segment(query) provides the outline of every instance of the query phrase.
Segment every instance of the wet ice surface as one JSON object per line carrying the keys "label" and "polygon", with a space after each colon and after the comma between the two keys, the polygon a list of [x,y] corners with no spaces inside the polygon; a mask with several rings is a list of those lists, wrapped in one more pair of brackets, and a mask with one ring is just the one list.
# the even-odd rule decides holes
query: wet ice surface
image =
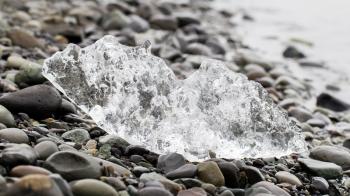
{"label": "wet ice surface", "polygon": [[106,36],[86,48],[81,48],[75,45],[70,45],[63,51],[57,53],[45,61],[43,71],[44,76],[81,108],[84,112],[88,113],[99,126],[111,134],[116,134],[134,144],[144,145],[151,150],[158,153],[177,152],[185,155],[188,160],[196,160],[206,158],[209,150],[214,151],[218,157],[232,158],[247,157],[263,157],[280,156],[295,152],[305,151],[305,144],[298,127],[288,119],[286,113],[278,108],[268,96],[267,92],[257,83],[248,80],[244,75],[232,72],[221,62],[210,60],[204,62],[198,70],[185,80],[178,80],[172,71],[163,60],[149,53],[148,42],[143,46],[135,47],[129,47],[122,45],[112,36]]}

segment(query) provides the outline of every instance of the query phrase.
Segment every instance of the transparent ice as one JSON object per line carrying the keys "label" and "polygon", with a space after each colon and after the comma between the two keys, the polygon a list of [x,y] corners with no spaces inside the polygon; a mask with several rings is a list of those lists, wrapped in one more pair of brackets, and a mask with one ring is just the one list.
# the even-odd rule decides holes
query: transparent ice
{"label": "transparent ice", "polygon": [[119,44],[116,38],[112,36],[106,36],[93,44],[84,48],[71,44],[63,52],[58,52],[46,60],[43,67],[43,75],[58,89],[68,97],[93,119],[98,125],[110,134],[116,134],[133,144],[142,145],[157,153],[177,152],[185,155],[188,160],[195,160],[207,158],[209,150],[215,152],[218,157],[230,158],[253,157],[271,157],[284,155],[305,150],[306,146],[299,129],[279,107],[275,105],[261,85],[252,81],[248,81],[244,75],[233,72],[221,62],[212,60],[205,61],[198,70],[184,80],[178,80],[172,71],[163,60],[149,53],[149,41],[138,47],[130,47]]}

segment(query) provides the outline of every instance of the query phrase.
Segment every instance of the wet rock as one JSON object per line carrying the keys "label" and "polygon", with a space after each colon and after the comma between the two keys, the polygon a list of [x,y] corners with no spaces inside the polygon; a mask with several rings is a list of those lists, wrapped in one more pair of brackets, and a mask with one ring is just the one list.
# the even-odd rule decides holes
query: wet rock
{"label": "wet rock", "polygon": [[210,161],[206,162],[203,162],[198,164],[198,172],[197,174],[198,178],[204,182],[212,184],[219,187],[219,186],[223,186],[225,184],[225,180],[223,175],[220,170],[216,162]]}
{"label": "wet rock", "polygon": [[126,148],[125,153],[125,154],[130,155],[135,155],[133,154],[141,155],[141,156],[145,154],[148,154],[149,152],[150,151],[145,148],[141,146],[135,145],[130,145]]}
{"label": "wet rock", "polygon": [[306,56],[295,47],[293,46],[288,46],[283,53],[283,56],[287,58],[292,58],[296,59],[305,58]]}
{"label": "wet rock", "polygon": [[133,173],[136,174],[134,175],[138,177],[140,176],[144,173],[149,173],[150,171],[148,168],[140,166],[137,166],[133,168]]}
{"label": "wet rock", "polygon": [[24,196],[42,195],[59,196],[64,196],[60,189],[59,188],[56,184],[49,176],[37,174],[32,174],[34,175],[28,175],[24,177],[21,178],[17,181],[11,186],[9,188],[6,194],[6,196],[15,196],[19,195]]}
{"label": "wet rock", "polygon": [[250,184],[254,184],[258,182],[266,180],[265,179],[265,178],[262,174],[258,168],[251,166],[248,166],[244,167],[244,170],[248,179],[248,181]]}
{"label": "wet rock", "polygon": [[158,14],[159,15],[154,15],[150,20],[151,27],[157,29],[168,30],[172,31],[177,29],[178,28],[178,24],[176,18],[171,16],[162,15]]}
{"label": "wet rock", "polygon": [[64,133],[63,133],[61,137],[67,140],[73,141],[73,142],[81,144],[85,142],[90,139],[90,136],[88,131],[84,129],[78,128],[77,129],[71,130]]}
{"label": "wet rock", "polygon": [[145,183],[151,181],[158,181],[164,185],[164,187],[174,194],[175,194],[182,189],[180,185],[172,181],[161,175],[154,172],[150,172],[152,173],[145,173],[140,176],[140,181]]}
{"label": "wet rock", "polygon": [[0,139],[3,139],[11,143],[19,143],[17,144],[24,143],[28,143],[29,141],[29,139],[27,135],[23,130],[16,128],[8,128],[0,130]]}
{"label": "wet rock", "polygon": [[28,175],[35,174],[46,175],[50,175],[51,173],[51,172],[43,168],[35,166],[27,165],[20,165],[15,167],[10,171],[10,175],[14,177],[22,177]]}
{"label": "wet rock", "polygon": [[339,166],[333,163],[325,162],[312,159],[299,158],[298,160],[299,162],[303,167],[311,172],[316,175],[319,176],[323,177],[327,179],[337,178],[341,176],[342,174],[342,168]]}
{"label": "wet rock", "polygon": [[299,121],[301,122],[305,122],[313,117],[311,112],[310,112],[303,108],[299,107],[293,107],[288,110],[289,115],[293,116],[294,117]]}
{"label": "wet rock", "polygon": [[38,158],[42,160],[46,160],[47,158],[53,154],[58,151],[58,149],[57,144],[51,141],[42,141],[34,146],[34,148],[38,155]]}
{"label": "wet rock", "polygon": [[82,179],[84,180],[79,180],[75,182],[71,185],[72,193],[73,191],[74,196],[97,196],[95,195],[104,196],[119,196],[118,192],[111,186],[105,183],[98,180],[92,179]]}
{"label": "wet rock", "polygon": [[61,102],[61,97],[58,91],[54,88],[47,85],[36,85],[11,93],[7,94],[1,97],[0,98],[0,104],[4,106],[8,109],[13,113],[23,112],[31,116],[31,117],[40,118],[48,117],[57,112],[60,106]]}
{"label": "wet rock", "polygon": [[76,114],[77,112],[77,110],[74,104],[65,99],[62,99],[61,105],[59,111],[60,114],[67,114],[71,113]]}
{"label": "wet rock", "polygon": [[207,195],[206,191],[201,188],[197,187],[192,188],[187,190],[183,190],[179,192],[177,196],[207,196]]}
{"label": "wet rock", "polygon": [[64,178],[69,181],[74,180],[88,178],[99,178],[102,174],[102,168],[100,164],[95,160],[87,155],[82,153],[70,151],[60,151],[62,152],[57,152],[48,157],[44,165],[46,168],[55,173],[59,173]]}
{"label": "wet rock", "polygon": [[342,167],[344,171],[350,169],[350,152],[342,148],[337,147],[333,146],[320,146],[311,150],[310,155],[310,157],[317,160],[329,162],[334,163]]}
{"label": "wet rock", "polygon": [[197,172],[197,166],[192,164],[186,164],[174,170],[167,173],[166,172],[166,177],[170,179],[188,178],[192,178],[196,176]]}
{"label": "wet rock", "polygon": [[119,163],[117,164],[113,162],[104,160],[100,158],[96,157],[90,157],[92,158],[96,161],[97,161],[99,165],[103,166],[104,168],[108,168],[113,171],[113,175],[124,176],[128,176],[132,173],[129,170],[124,167],[118,164],[121,164]]}
{"label": "wet rock", "polygon": [[253,185],[252,188],[263,188],[271,192],[273,194],[271,195],[285,196],[289,196],[291,195],[284,190],[277,186],[272,183],[266,181],[262,181],[260,182],[259,182]]}
{"label": "wet rock", "polygon": [[6,147],[2,152],[0,162],[5,165],[12,166],[31,164],[32,164],[36,161],[37,157],[37,155],[35,151],[29,145],[25,144],[10,144],[6,146]]}
{"label": "wet rock", "polygon": [[0,105],[0,123],[2,123],[8,127],[13,127],[17,124],[16,123],[13,116],[10,111],[7,110],[4,106]]}
{"label": "wet rock", "polygon": [[234,195],[230,190],[226,190],[222,192],[218,195],[221,196],[234,196]]}
{"label": "wet rock", "polygon": [[[99,143],[104,144],[108,144],[112,146],[117,147],[124,148],[124,149],[130,145],[127,141],[122,138],[115,135],[104,135],[106,136],[101,136],[99,139]],[[129,151],[132,149],[127,150]]]}
{"label": "wet rock", "polygon": [[337,112],[341,112],[349,109],[350,107],[350,105],[339,99],[329,94],[325,93],[321,93],[317,98],[317,106],[318,106],[332,110]]}
{"label": "wet rock", "polygon": [[24,48],[33,48],[37,47],[39,48],[43,48],[43,44],[34,36],[26,31],[22,29],[16,28],[12,29],[8,32],[8,37],[12,40],[13,44],[20,46]]}
{"label": "wet rock", "polygon": [[219,162],[218,165],[225,179],[225,186],[229,187],[230,188],[238,188],[239,186],[240,175],[239,171],[240,171],[238,167],[233,163],[227,162]]}
{"label": "wet rock", "polygon": [[200,21],[197,16],[191,13],[178,13],[176,14],[175,15],[175,16],[177,20],[179,26],[181,27],[191,24],[200,24]]}
{"label": "wet rock", "polygon": [[155,187],[147,187],[142,189],[138,192],[138,195],[141,196],[172,196],[172,194],[168,191],[163,188]]}
{"label": "wet rock", "polygon": [[324,178],[320,177],[313,177],[312,180],[311,186],[317,190],[318,190],[322,193],[327,193],[329,188],[329,184],[328,183]]}
{"label": "wet rock", "polygon": [[130,17],[131,21],[130,24],[131,30],[132,28],[135,32],[140,33],[146,32],[150,27],[149,23],[144,19],[137,15],[131,15]]}
{"label": "wet rock", "polygon": [[69,185],[66,180],[65,180],[58,174],[51,174],[49,175],[51,179],[55,182],[60,189],[64,196],[73,196],[73,194]]}
{"label": "wet rock", "polygon": [[301,186],[302,184],[302,182],[294,175],[288,172],[284,171],[280,171],[276,173],[275,176],[277,178],[278,182],[283,183],[288,183],[292,185]]}
{"label": "wet rock", "polygon": [[117,10],[114,10],[103,17],[102,22],[102,27],[106,30],[114,30],[118,29],[119,30],[123,28],[128,26],[130,22],[130,19],[125,15],[121,12]]}
{"label": "wet rock", "polygon": [[166,173],[167,173],[176,169],[186,164],[186,162],[184,156],[180,154],[176,153],[169,153],[171,154],[163,155],[159,156],[158,161],[157,168],[162,170]]}
{"label": "wet rock", "polygon": [[191,54],[197,55],[210,56],[211,54],[210,47],[209,49],[206,45],[199,43],[192,43],[188,45],[185,50],[186,53]]}
{"label": "wet rock", "polygon": [[350,138],[345,140],[344,139],[343,146],[344,147],[345,147],[349,149],[350,149]]}
{"label": "wet rock", "polygon": [[114,188],[115,190],[119,191],[126,190],[127,188],[123,181],[121,179],[114,177],[101,177],[101,181],[102,181],[108,184]]}

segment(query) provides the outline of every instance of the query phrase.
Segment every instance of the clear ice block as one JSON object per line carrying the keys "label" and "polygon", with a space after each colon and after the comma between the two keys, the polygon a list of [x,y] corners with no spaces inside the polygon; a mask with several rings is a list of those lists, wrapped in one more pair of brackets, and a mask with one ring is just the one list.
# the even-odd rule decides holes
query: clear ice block
{"label": "clear ice block", "polygon": [[160,153],[177,152],[185,155],[186,159],[193,160],[204,159],[208,157],[208,150],[215,152],[218,157],[229,158],[256,157],[272,157],[285,155],[295,152],[302,152],[306,150],[306,145],[303,137],[295,123],[289,120],[287,114],[272,101],[265,90],[260,84],[248,80],[244,75],[231,71],[222,62],[211,60],[202,63],[201,67],[185,80],[178,80],[162,59],[150,54],[150,42],[145,42],[144,46],[130,47],[120,44],[114,36],[106,36],[93,44],[84,48],[71,44],[62,52],[58,52],[44,62],[43,75],[58,89],[75,103],[78,107],[91,116],[96,123],[110,134],[116,134],[133,144],[142,145],[155,152]]}

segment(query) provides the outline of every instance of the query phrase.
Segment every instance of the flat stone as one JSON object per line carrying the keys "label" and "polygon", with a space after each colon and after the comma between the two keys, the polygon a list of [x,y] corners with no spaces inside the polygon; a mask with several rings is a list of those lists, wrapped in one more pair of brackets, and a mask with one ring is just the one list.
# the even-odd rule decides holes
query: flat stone
{"label": "flat stone", "polygon": [[157,166],[157,168],[162,170],[166,173],[167,173],[176,169],[186,164],[186,162],[184,156],[180,154],[176,153],[169,153],[171,154],[163,155],[159,156]]}
{"label": "flat stone", "polygon": [[288,110],[288,112],[289,114],[294,117],[301,122],[305,122],[313,117],[311,112],[310,112],[303,108],[299,107],[293,107]]}
{"label": "flat stone", "polygon": [[333,146],[319,146],[311,150],[310,155],[311,158],[316,159],[322,161],[331,162],[336,164],[342,167],[344,171],[350,169],[350,153],[349,151],[339,147]]}
{"label": "flat stone", "polygon": [[138,193],[139,196],[174,196],[171,193],[163,188],[155,187],[148,187],[141,189]]}
{"label": "flat stone", "polygon": [[46,160],[47,158],[53,154],[58,151],[58,149],[57,144],[51,141],[44,141],[35,145],[34,148],[38,155],[38,158],[42,160]]}
{"label": "flat stone", "polygon": [[178,28],[178,24],[176,18],[171,16],[162,15],[158,14],[160,15],[154,15],[150,20],[151,27],[153,28],[165,30],[170,30],[172,31],[177,29]]}
{"label": "flat stone", "polygon": [[147,22],[149,21],[147,21],[141,17],[137,15],[131,15],[130,17],[131,21],[130,25],[131,29],[132,29],[136,32],[141,33],[146,32],[150,27],[149,23]]}
{"label": "flat stone", "polygon": [[206,191],[201,188],[197,187],[193,187],[195,188],[192,188],[185,190],[180,191],[177,196],[207,196],[207,195]]}
{"label": "flat stone", "polygon": [[345,111],[349,109],[350,109],[350,104],[343,101],[337,98],[332,95],[326,93],[322,93],[317,97],[317,101],[316,105],[321,107],[325,108],[338,112]]}
{"label": "flat stone", "polygon": [[197,174],[198,178],[204,182],[212,184],[219,187],[224,185],[225,183],[225,179],[219,168],[217,163],[212,161],[207,161],[209,162],[203,162],[198,164],[198,172]]}
{"label": "flat stone", "polygon": [[237,188],[239,187],[240,173],[239,173],[240,171],[237,166],[233,163],[227,162],[219,162],[218,165],[225,179],[225,186],[229,187],[230,188]]}
{"label": "flat stone", "polygon": [[118,147],[125,148],[129,146],[130,145],[127,141],[120,137],[115,135],[107,135],[99,137],[99,143],[104,144],[109,144],[114,147]]}
{"label": "flat stone", "polygon": [[87,178],[99,178],[102,174],[102,166],[96,160],[89,156],[85,154],[77,152],[71,151],[61,151],[55,153],[48,157],[44,165],[46,168],[55,173],[59,173],[64,178],[69,181]]}
{"label": "flat stone", "polygon": [[49,175],[52,173],[44,168],[39,167],[35,166],[27,165],[20,165],[15,167],[10,171],[10,175],[14,177],[22,177],[27,175],[36,174],[45,175]]}
{"label": "flat stone", "polygon": [[167,173],[166,172],[166,177],[170,179],[187,178],[192,178],[196,176],[197,172],[197,166],[192,164],[186,164],[174,170]]}
{"label": "flat stone", "polygon": [[75,129],[68,131],[64,133],[63,133],[61,137],[67,140],[73,141],[73,142],[81,144],[85,142],[90,139],[90,136],[88,131],[84,129],[78,128],[76,129]]}
{"label": "flat stone", "polygon": [[8,128],[0,130],[0,139],[3,139],[9,142],[14,143],[19,143],[17,144],[24,143],[29,143],[29,139],[27,135],[23,130],[16,128]]}
{"label": "flat stone", "polygon": [[284,49],[283,56],[287,58],[290,58],[299,59],[307,57],[295,47],[293,46],[288,46],[285,50]]}
{"label": "flat stone", "polygon": [[13,127],[17,124],[16,123],[13,116],[11,112],[4,107],[5,106],[0,105],[0,123],[1,123],[7,126],[8,127]]}
{"label": "flat stone", "polygon": [[101,181],[102,181],[108,184],[114,188],[115,190],[119,191],[126,190],[127,188],[125,184],[120,178],[114,177],[101,177]]}
{"label": "flat stone", "polygon": [[1,97],[0,98],[0,104],[4,106],[8,109],[13,113],[23,112],[27,114],[32,117],[38,118],[42,118],[49,117],[53,114],[57,112],[61,104],[61,96],[58,91],[54,88],[50,86],[46,85],[37,85],[33,86],[11,93],[7,94]]}
{"label": "flat stone", "polygon": [[111,186],[105,183],[95,179],[82,179],[84,180],[79,180],[75,182],[71,185],[72,193],[73,191],[74,196],[119,196],[118,192]]}
{"label": "flat stone", "polygon": [[177,194],[182,188],[180,185],[172,181],[161,175],[154,172],[150,172],[152,173],[145,173],[140,176],[140,181],[145,183],[151,181],[158,181],[164,185],[164,187],[174,194]]}
{"label": "flat stone", "polygon": [[284,171],[280,171],[276,173],[275,176],[280,183],[288,183],[292,185],[301,186],[302,184],[302,182],[294,175],[288,172]]}
{"label": "flat stone", "polygon": [[301,165],[310,171],[318,176],[324,177],[324,178],[328,179],[337,178],[341,176],[342,174],[342,168],[339,166],[333,163],[320,161],[312,159],[299,158],[298,160]]}
{"label": "flat stone", "polygon": [[277,186],[272,183],[266,181],[263,181],[259,182],[253,185],[252,188],[256,188],[261,187],[266,189],[272,193],[272,194],[278,196],[276,195],[281,196],[290,196],[290,194],[286,192],[286,191],[281,188]]}
{"label": "flat stone", "polygon": [[1,156],[0,162],[5,165],[12,166],[32,164],[36,161],[37,157],[37,155],[33,148],[26,144],[10,144],[6,146],[6,148],[1,152],[2,158]]}
{"label": "flat stone", "polygon": [[15,28],[8,32],[8,37],[12,40],[13,44],[20,46],[24,48],[33,48],[37,47],[39,48],[43,48],[43,44],[34,36],[23,29]]}

